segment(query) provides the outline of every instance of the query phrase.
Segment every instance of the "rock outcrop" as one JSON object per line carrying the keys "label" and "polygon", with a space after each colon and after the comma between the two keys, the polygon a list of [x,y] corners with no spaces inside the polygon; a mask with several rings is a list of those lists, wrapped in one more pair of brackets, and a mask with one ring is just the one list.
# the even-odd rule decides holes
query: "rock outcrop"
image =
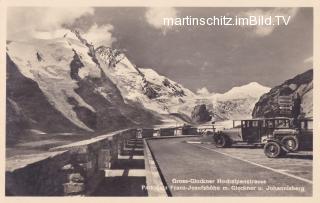
{"label": "rock outcrop", "polygon": [[211,117],[210,113],[207,109],[205,104],[200,104],[202,105],[198,105],[194,107],[194,109],[191,114],[191,119],[192,117],[193,122],[198,123],[204,123],[210,121],[212,117]]}
{"label": "rock outcrop", "polygon": [[272,117],[279,116],[278,110],[279,112],[278,96],[291,96],[294,98],[293,101],[295,103],[294,108],[292,114],[298,113],[300,117],[312,117],[313,109],[313,71],[312,69],[300,74],[293,78],[286,81],[282,84],[273,88],[267,93],[260,97],[259,101],[256,103],[252,113],[252,117]]}

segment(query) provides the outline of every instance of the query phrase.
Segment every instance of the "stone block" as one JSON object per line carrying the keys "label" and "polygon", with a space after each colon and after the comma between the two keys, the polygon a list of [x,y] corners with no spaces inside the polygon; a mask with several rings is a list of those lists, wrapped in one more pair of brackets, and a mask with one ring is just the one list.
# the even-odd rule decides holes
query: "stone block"
{"label": "stone block", "polygon": [[112,159],[111,150],[109,149],[102,149],[99,151],[98,160],[98,168],[99,170],[103,170],[108,168],[110,167],[111,157]]}
{"label": "stone block", "polygon": [[88,178],[89,177],[90,177],[95,173],[97,168],[93,167],[92,161],[85,163],[80,163],[79,165],[81,169],[81,174],[85,176],[84,177]]}
{"label": "stone block", "polygon": [[102,147],[103,143],[104,142],[100,141],[95,143],[90,144],[88,148],[90,149],[88,150],[92,152],[93,151],[97,151]]}
{"label": "stone block", "polygon": [[118,148],[117,151],[118,149],[118,154],[122,155],[123,154],[125,145],[124,140],[122,140],[118,142]]}
{"label": "stone block", "polygon": [[85,146],[79,146],[71,148],[70,151],[73,155],[75,153],[78,154],[85,154],[89,152],[88,145],[83,145]]}
{"label": "stone block", "polygon": [[76,183],[71,182],[63,184],[64,190],[64,194],[67,195],[74,195],[84,193],[85,189],[85,184],[83,183]]}
{"label": "stone block", "polygon": [[61,168],[61,170],[66,171],[73,171],[74,170],[74,166],[72,164],[68,164],[64,166]]}
{"label": "stone block", "polygon": [[70,182],[79,183],[80,183],[84,182],[84,178],[82,177],[80,173],[73,173],[68,175],[70,176],[68,178]]}
{"label": "stone block", "polygon": [[74,158],[76,162],[80,163],[85,162],[89,162],[91,160],[91,156],[90,155],[92,154],[86,153],[79,153],[81,154],[76,154]]}
{"label": "stone block", "polygon": [[90,162],[83,163],[79,163],[79,166],[83,168],[84,169],[89,169],[93,168],[93,166],[92,161],[88,161]]}

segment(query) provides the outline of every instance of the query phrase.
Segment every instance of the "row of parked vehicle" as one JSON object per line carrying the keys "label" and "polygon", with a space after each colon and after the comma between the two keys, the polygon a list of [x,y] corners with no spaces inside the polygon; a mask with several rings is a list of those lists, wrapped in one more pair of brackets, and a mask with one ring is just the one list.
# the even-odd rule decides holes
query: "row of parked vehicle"
{"label": "row of parked vehicle", "polygon": [[247,144],[264,146],[264,152],[267,157],[274,158],[284,156],[288,153],[303,151],[312,151],[313,147],[313,120],[306,118],[298,120],[286,117],[278,117],[274,118],[263,118],[257,119],[237,120],[233,121],[233,127],[228,129],[219,130],[213,134],[213,142],[215,146],[220,148],[227,147],[238,144]]}

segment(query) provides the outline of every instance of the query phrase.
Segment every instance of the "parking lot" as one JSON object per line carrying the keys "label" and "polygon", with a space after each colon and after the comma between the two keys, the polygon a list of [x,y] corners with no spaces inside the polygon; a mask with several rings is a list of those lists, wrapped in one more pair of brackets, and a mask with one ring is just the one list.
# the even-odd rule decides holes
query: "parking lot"
{"label": "parking lot", "polygon": [[312,154],[309,152],[302,152],[298,154],[290,154],[283,158],[271,159],[264,156],[263,149],[245,146],[229,148],[217,148],[210,144],[203,144],[195,142],[195,138],[172,138],[170,139],[159,139],[149,140],[148,142],[157,162],[170,194],[173,196],[308,196],[312,195]]}

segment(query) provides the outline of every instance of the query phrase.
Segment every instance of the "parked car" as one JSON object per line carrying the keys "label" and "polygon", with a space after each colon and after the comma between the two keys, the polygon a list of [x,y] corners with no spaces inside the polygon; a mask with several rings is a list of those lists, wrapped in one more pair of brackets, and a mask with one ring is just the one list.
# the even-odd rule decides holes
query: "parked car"
{"label": "parked car", "polygon": [[262,145],[267,142],[268,135],[272,134],[276,130],[286,129],[290,129],[290,126],[292,122],[290,118],[284,117],[279,117],[275,118],[260,118],[256,119],[236,120],[233,121],[233,127],[229,129],[224,129],[216,132],[213,137],[213,140],[216,147],[229,147],[234,144],[245,143],[243,144],[258,145]]}
{"label": "parked car", "polygon": [[297,124],[287,129],[279,129],[275,130],[272,134],[268,134],[268,136],[264,148],[264,152],[266,156],[270,158],[274,158],[285,155],[288,153],[302,151],[312,151],[313,147],[313,120],[309,118],[310,119],[303,119],[296,121]]}

